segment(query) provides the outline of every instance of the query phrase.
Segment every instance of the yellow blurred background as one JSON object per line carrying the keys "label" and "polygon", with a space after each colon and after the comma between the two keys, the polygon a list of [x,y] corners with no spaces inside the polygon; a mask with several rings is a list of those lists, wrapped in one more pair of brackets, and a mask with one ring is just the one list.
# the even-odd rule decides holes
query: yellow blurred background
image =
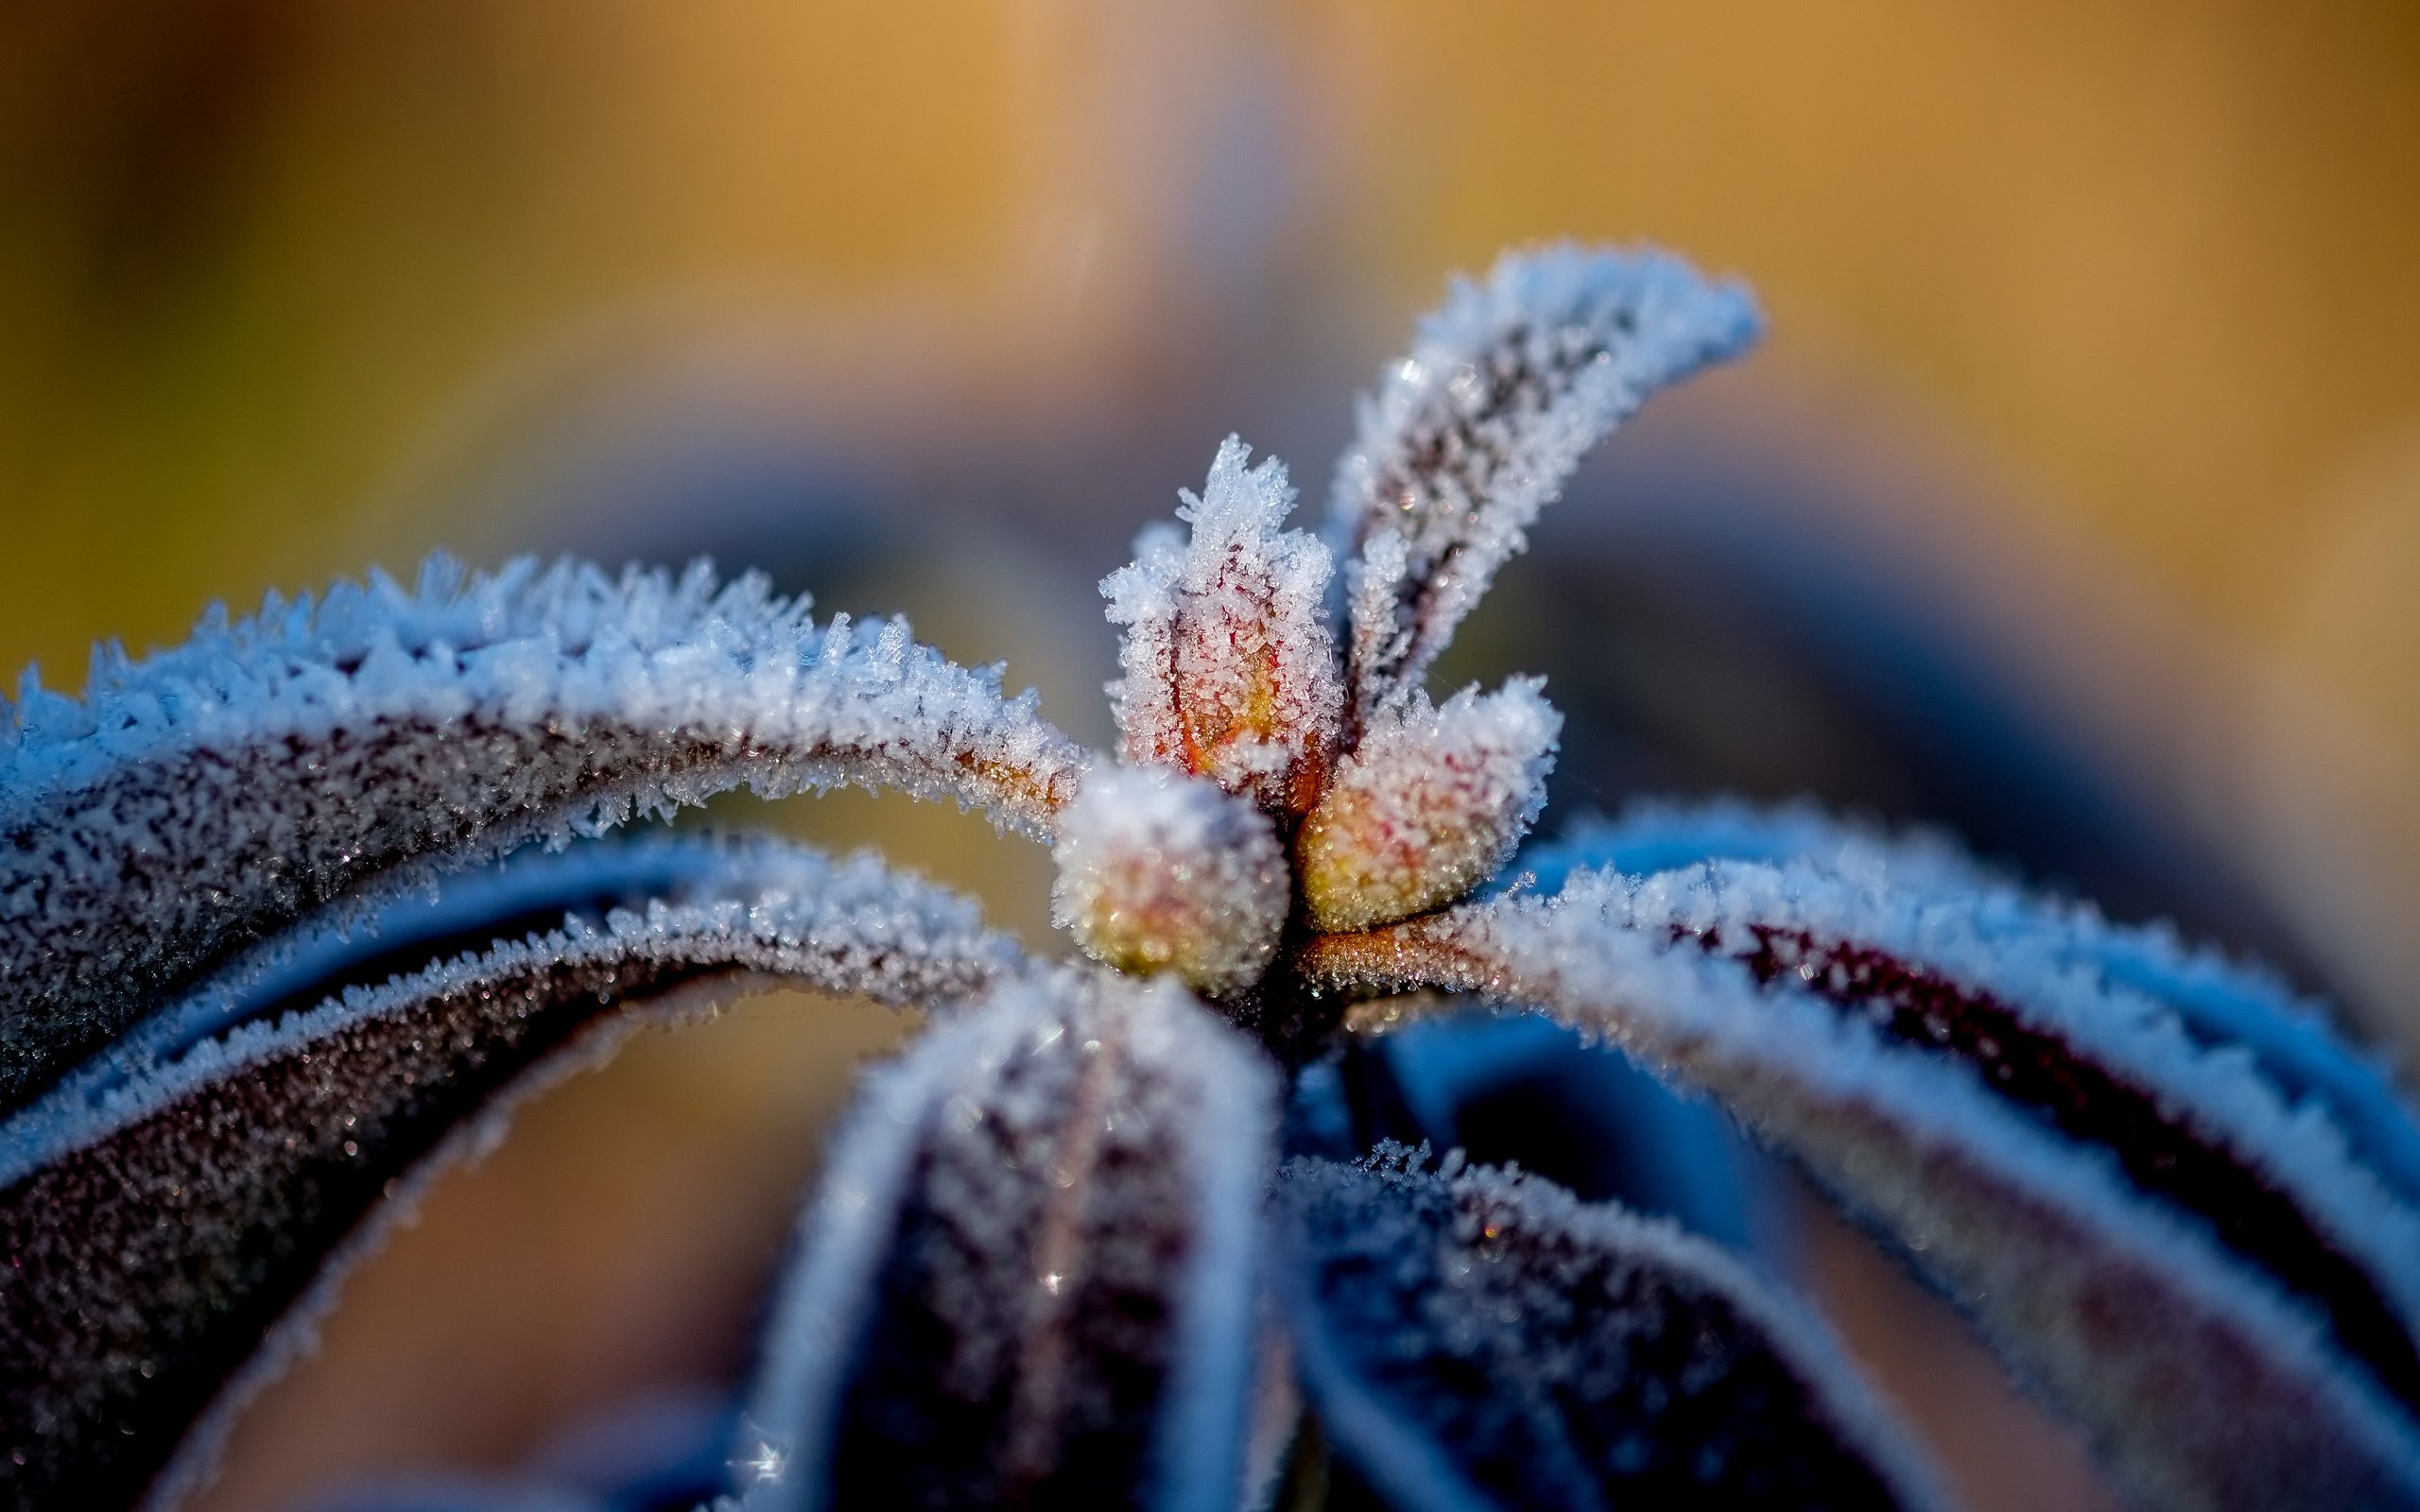
{"label": "yellow blurred background", "polygon": [[[1062,542],[1116,538],[1168,506],[1228,428],[1265,417],[1313,498],[1359,382],[1453,269],[1544,235],[1655,240],[1755,282],[1773,319],[1769,351],[1706,386],[1710,435],[1758,434],[1879,499],[1856,528],[1927,547],[2094,752],[2159,794],[2290,923],[2376,1030],[2420,1040],[2420,9],[2391,2],[1694,3],[1002,0],[370,2],[96,0],[0,13],[0,659],[74,690],[93,640],[174,641],[200,609],[454,547],[479,561],[525,545],[621,554],[783,539],[753,503],[697,537],[649,514],[647,437],[885,457],[912,498],[923,451],[1003,455],[996,507],[974,465],[932,476],[937,518],[992,523],[1000,573],[948,554],[908,594],[946,647],[1042,683],[1051,713],[1094,737],[1108,645],[1086,584],[1118,558],[1067,560]],[[441,1189],[426,1223],[355,1284],[358,1295],[427,1298],[464,1265],[572,1274],[582,1253],[624,1257],[582,1304],[609,1311],[763,1264],[836,1089],[826,1010],[784,998],[628,1058],[535,1108],[495,1162]],[[612,1360],[572,1355],[578,1320],[512,1336],[538,1376],[477,1396],[479,1422],[385,1433],[410,1415],[358,1381],[431,1383],[506,1321],[423,1302],[339,1311],[324,1361],[277,1392],[239,1436],[217,1505],[266,1505],[335,1469],[421,1455],[498,1463],[619,1383],[717,1366],[745,1287],[699,1284],[722,1311],[631,1330]],[[1038,924],[1031,860],[969,861],[979,827],[871,806],[815,823],[843,838],[908,823],[910,857]],[[735,1164],[751,1172],[683,1254],[648,1261],[651,1204]],[[1085,458],[1164,430],[1183,447],[1103,469],[1089,495]],[[609,1130],[625,1176],[569,1202]],[[526,1221],[553,1248],[458,1245]],[[890,1028],[849,1017],[838,1043],[878,1043]]]}

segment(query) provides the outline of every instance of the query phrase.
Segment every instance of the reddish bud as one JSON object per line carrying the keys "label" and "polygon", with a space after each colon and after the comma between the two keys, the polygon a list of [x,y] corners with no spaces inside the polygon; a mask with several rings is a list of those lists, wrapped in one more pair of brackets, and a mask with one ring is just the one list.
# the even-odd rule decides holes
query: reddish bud
{"label": "reddish bud", "polygon": [[1294,498],[1283,467],[1272,459],[1248,468],[1250,449],[1232,437],[1219,450],[1201,495],[1184,494],[1179,517],[1192,526],[1189,540],[1167,526],[1145,533],[1134,563],[1103,580],[1111,620],[1125,627],[1120,654],[1123,678],[1112,687],[1125,758],[1130,764],[1181,766],[1277,812],[1303,813],[1317,799],[1340,737],[1343,695],[1339,659],[1321,607],[1332,566],[1326,548],[1308,534],[1277,528]]}

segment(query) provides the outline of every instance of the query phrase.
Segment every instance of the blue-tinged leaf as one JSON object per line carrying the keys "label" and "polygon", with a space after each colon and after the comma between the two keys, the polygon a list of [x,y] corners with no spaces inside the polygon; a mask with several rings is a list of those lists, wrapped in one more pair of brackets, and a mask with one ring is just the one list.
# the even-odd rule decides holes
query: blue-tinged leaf
{"label": "blue-tinged leaf", "polygon": [[[2343,1144],[2311,1135],[2282,1162],[2254,1168],[2199,1122],[2204,1106],[2250,1118],[2256,1091],[2238,1083],[2166,1119],[2105,1063],[2086,1034],[2035,1035],[2008,1003],[1888,954],[1786,954],[1772,941],[1733,957],[1718,888],[1700,871],[1640,881],[1582,872],[1553,900],[1506,899],[1350,940],[1321,941],[1304,963],[1330,984],[1456,987],[1547,1009],[1714,1095],[1901,1246],[1912,1264],[1962,1302],[2018,1368],[2094,1431],[2118,1470],[2149,1504],[2174,1507],[2420,1506],[2420,1439],[2409,1405],[2383,1384],[2409,1341],[2391,1305],[2396,1285],[2324,1221],[2327,1183],[2361,1179],[2353,1161],[2320,1174],[2311,1163]],[[2258,1201],[2267,1229],[2230,1229],[2228,1204]],[[2168,1085],[2198,1086],[2206,1068],[2187,1064]],[[1677,908],[1683,891],[1703,914]]]}
{"label": "blue-tinged leaf", "polygon": [[1503,255],[1484,283],[1456,281],[1443,306],[1422,322],[1411,352],[1386,369],[1378,389],[1360,404],[1357,438],[1337,470],[1330,516],[1339,555],[1347,558],[1351,689],[1362,713],[1419,680],[1504,562],[1526,546],[1525,531],[1560,491],[1582,455],[1657,390],[1747,349],[1760,329],[1754,299],[1739,284],[1711,282],[1668,254],[1559,246]]}
{"label": "blue-tinged leaf", "polygon": [[232,625],[218,612],[185,645],[138,663],[101,661],[81,704],[30,691],[14,711],[0,711],[0,1110],[20,1104],[160,1000],[231,955],[385,873],[475,864],[535,837],[559,841],[745,783],[768,797],[851,782],[978,804],[1001,822],[1042,834],[1074,787],[1083,754],[1036,714],[1032,697],[1003,698],[995,673],[962,670],[911,641],[904,621],[813,624],[803,601],[778,599],[754,576],[721,585],[702,563],[681,575],[517,561],[495,576],[467,575],[440,558],[410,592],[380,576]]}
{"label": "blue-tinged leaf", "polygon": [[694,1012],[759,980],[914,1003],[973,991],[1017,963],[1012,946],[979,928],[970,903],[890,873],[867,857],[837,865],[789,846],[666,838],[637,846],[593,846],[457,878],[436,896],[390,896],[373,917],[379,932],[306,928],[302,942],[161,1011],[127,1042],[1,1125],[0,1412],[14,1440],[0,1460],[0,1496],[17,1507],[107,1508],[146,1492],[162,1504],[205,1468],[218,1431],[244,1399],[298,1349],[344,1264],[372,1245],[406,1195],[447,1159],[494,1138],[510,1100],[606,1053],[637,1024]]}
{"label": "blue-tinged leaf", "polygon": [[611,1504],[574,1493],[555,1489],[461,1480],[430,1478],[409,1480],[312,1501],[296,1512],[621,1512]]}
{"label": "blue-tinged leaf", "polygon": [[1711,1245],[1610,1207],[1583,1204],[1549,1182],[1496,1168],[1465,1168],[1457,1155],[1432,1173],[1420,1156],[1388,1145],[1367,1162],[1290,1161],[1278,1187],[1279,1282],[1307,1392],[1332,1447],[1392,1505],[1408,1512],[1701,1506],[1790,1509],[1937,1505],[1931,1476],[1885,1423],[1824,1337]]}
{"label": "blue-tinged leaf", "polygon": [[724,1390],[673,1389],[646,1395],[587,1418],[554,1437],[519,1466],[522,1479],[590,1497],[613,1512],[690,1512],[710,1503],[728,1489],[734,1477],[727,1454],[737,1429],[738,1410],[735,1395]]}
{"label": "blue-tinged leaf", "polygon": [[1241,1490],[1247,1404],[1254,1382],[1257,1216],[1274,1115],[1274,1078],[1253,1050],[1178,988],[1070,974],[1012,985],[928,1035],[903,1061],[870,1077],[800,1228],[800,1258],[779,1303],[738,1463],[759,1468],[745,1504],[753,1512],[832,1506],[1128,1506],[1229,1512]]}
{"label": "blue-tinged leaf", "polygon": [[1392,1027],[1383,1022],[1393,1007],[1383,1000],[1355,1013],[1344,1048],[1297,1079],[1289,1112],[1289,1153],[1355,1160],[1381,1139],[1462,1152],[1475,1163],[1517,1166],[1593,1201],[1614,1201],[1644,1215],[1671,1218],[1687,1230],[1739,1249],[1751,1246],[1750,1213],[1758,1176],[1731,1120],[1707,1099],[1682,1095],[1615,1051],[1544,1017],[1473,1009],[1447,1018],[1414,1013]]}

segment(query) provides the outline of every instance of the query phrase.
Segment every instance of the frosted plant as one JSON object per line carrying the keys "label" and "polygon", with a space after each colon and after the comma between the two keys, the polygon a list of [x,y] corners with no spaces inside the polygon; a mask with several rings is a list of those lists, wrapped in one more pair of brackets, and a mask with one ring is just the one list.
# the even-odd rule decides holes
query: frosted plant
{"label": "frosted plant", "polygon": [[[1231,438],[1196,494],[1102,588],[1122,638],[1115,756],[1081,750],[987,673],[950,665],[896,622],[818,622],[753,579],[515,564],[489,576],[436,561],[409,590],[385,578],[202,626],[183,647],[137,662],[105,649],[80,702],[26,685],[0,732],[0,1483],[13,1507],[168,1506],[199,1481],[230,1418],[307,1340],[341,1273],[445,1161],[497,1137],[510,1104],[627,1035],[771,981],[935,1009],[929,1033],[866,1080],[802,1216],[737,1428],[696,1498],[751,1512],[841,1505],[1491,1506],[1945,1506],[1934,1474],[1806,1308],[1739,1258],[1686,1105],[1625,1126],[1630,1154],[1662,1163],[1691,1233],[1512,1170],[1393,1143],[1353,1085],[1358,1047],[1391,1025],[1409,1105],[1566,1025],[1728,1111],[1958,1302],[2028,1387],[2075,1419],[2140,1503],[2164,1508],[2420,1507],[2420,1128],[2390,1078],[2265,974],[2011,884],[1936,837],[1867,832],[1803,808],[1653,807],[1516,853],[1540,811],[1560,719],[1534,679],[1432,701],[1426,669],[1583,454],[1657,388],[1746,348],[1758,324],[1749,297],[1662,255],[1554,249],[1514,255],[1454,294],[1365,405],[1322,534],[1288,528],[1288,474]],[[852,783],[957,800],[1054,850],[1054,915],[1081,955],[1031,960],[960,901],[864,857],[835,863],[784,843],[612,833],[738,785],[772,797]],[[606,1507],[579,1487],[432,1484],[372,1496],[364,1508]],[[1478,1024],[1442,1015],[1476,1000],[1512,1016]]]}

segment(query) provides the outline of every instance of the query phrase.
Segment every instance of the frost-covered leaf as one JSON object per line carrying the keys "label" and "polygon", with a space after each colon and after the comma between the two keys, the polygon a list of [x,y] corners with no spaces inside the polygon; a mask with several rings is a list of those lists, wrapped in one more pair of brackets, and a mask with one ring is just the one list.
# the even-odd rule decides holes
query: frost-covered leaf
{"label": "frost-covered leaf", "polygon": [[1611,824],[1588,824],[1520,859],[1540,889],[1553,892],[1577,866],[1608,866],[1632,873],[1665,871],[1709,860],[1799,864],[1831,873],[1859,894],[1900,893],[1972,961],[2008,952],[2019,979],[2050,972],[2072,983],[2115,993],[2118,1022],[2141,1022],[2148,998],[2175,1015],[2179,1030],[2199,1050],[2251,1057],[2258,1075],[2289,1105],[2320,1108],[2348,1142],[2357,1159],[2407,1205],[2420,1205],[2420,1131],[2406,1097],[2383,1066],[2333,1030],[2327,1006],[2297,996],[2267,971],[2184,942],[2170,927],[2115,924],[2087,904],[2027,892],[1967,855],[1945,836],[1926,831],[1892,833],[1837,819],[1803,803],[1769,809],[1719,800],[1708,804],[1643,804]]}
{"label": "frost-covered leaf", "polygon": [[1747,349],[1760,325],[1752,296],[1738,284],[1708,282],[1679,260],[1652,250],[1624,252],[1563,245],[1504,255],[1483,284],[1456,281],[1443,308],[1423,321],[1411,352],[1387,370],[1375,394],[1362,401],[1356,441],[1338,468],[1331,508],[1334,538],[1346,555],[1352,694],[1363,713],[1419,680],[1502,564],[1526,545],[1525,530],[1559,493],[1582,455],[1658,389]]}
{"label": "frost-covered leaf", "polygon": [[396,895],[349,936],[333,921],[164,1010],[0,1127],[0,1420],[15,1430],[0,1466],[0,1493],[14,1506],[113,1506],[152,1484],[180,1485],[205,1465],[216,1431],[242,1399],[301,1346],[344,1263],[374,1242],[398,1195],[448,1158],[496,1137],[503,1106],[530,1088],[597,1058],[638,1023],[695,1011],[757,979],[908,1003],[970,992],[1016,964],[1014,948],[980,928],[970,904],[859,859],[838,865],[786,845],[664,839],[642,845],[592,845],[455,877],[437,897]]}
{"label": "frost-covered leaf", "polygon": [[1110,620],[1121,626],[1121,679],[1110,689],[1128,763],[1167,765],[1202,775],[1275,811],[1301,813],[1317,795],[1342,732],[1342,677],[1322,603],[1333,566],[1326,547],[1312,535],[1279,528],[1295,497],[1283,466],[1272,457],[1250,468],[1250,448],[1232,436],[1219,449],[1201,494],[1184,493],[1179,515],[1192,528],[1188,539],[1164,524],[1145,532],[1135,562],[1102,580]]}
{"label": "frost-covered leaf", "polygon": [[[2232,1040],[2200,1037],[2163,1002],[2119,988],[2063,959],[2050,934],[1996,927],[1991,894],[1933,897],[1854,883],[1808,867],[1727,862],[1646,880],[1629,901],[1634,928],[1682,932],[1704,949],[1741,960],[1762,981],[1789,976],[1872,1022],[1887,1040],[1932,1048],[1969,1066],[1995,1092],[2078,1141],[2103,1147],[2135,1185],[2206,1220],[2222,1245],[2265,1269],[2324,1314],[2340,1343],[2408,1402],[2420,1402],[2420,1358],[2412,1340],[2420,1315],[2420,1213],[2362,1155],[2321,1100],[2295,1097],[2266,1075],[2261,1059]],[[2407,1150],[2420,1138],[2406,1122],[2399,1143]]]}
{"label": "frost-covered leaf", "polygon": [[1036,714],[1032,696],[1004,699],[995,673],[962,670],[911,641],[904,621],[813,625],[804,601],[776,598],[757,576],[720,584],[702,563],[679,576],[519,560],[495,575],[468,575],[440,558],[409,591],[381,576],[287,606],[272,598],[258,618],[232,625],[216,611],[184,645],[139,663],[96,656],[90,696],[78,704],[31,687],[0,727],[0,1110],[19,1104],[171,990],[249,944],[394,868],[471,864],[536,837],[569,837],[744,783],[769,796],[856,782],[977,804],[1002,822],[1042,834],[1076,784],[1083,754]]}
{"label": "frost-covered leaf", "polygon": [[1252,1049],[1173,984],[1068,975],[1010,985],[932,1033],[902,1061],[871,1076],[800,1228],[801,1254],[778,1307],[738,1463],[757,1468],[750,1512],[828,1506],[1143,1506],[1229,1512],[1238,1493],[1254,1355],[1257,1213],[1273,1121],[1274,1079]]}
{"label": "frost-covered leaf", "polygon": [[1091,956],[1138,975],[1170,971],[1205,993],[1231,993],[1257,981],[1274,955],[1291,898],[1285,856],[1267,815],[1206,781],[1158,767],[1097,770],[1063,814],[1053,856],[1059,868],[1052,899],[1052,917]]}
{"label": "frost-covered leaf", "polygon": [[2328,1033],[2315,1005],[2299,1004],[2261,975],[2180,945],[2169,932],[2113,926],[2086,906],[2037,898],[1991,876],[1934,836],[1892,837],[1789,809],[1764,816],[1727,808],[1696,818],[1668,809],[1592,838],[1597,850],[1640,852],[1640,832],[1660,829],[1672,842],[1690,830],[1714,861],[1647,877],[1626,890],[1630,926],[1739,958],[1763,981],[1789,973],[1875,1023],[1889,1039],[1932,1046],[1967,1063],[1997,1092],[2078,1140],[2103,1145],[2136,1185],[2204,1217],[2227,1246],[2270,1271],[2324,1312],[2340,1342],[2409,1403],[2420,1396],[2420,1125],[2378,1068]]}
{"label": "frost-covered leaf", "polygon": [[1709,1244],[1610,1207],[1584,1205],[1547,1181],[1448,1159],[1436,1172],[1397,1145],[1361,1163],[1290,1161],[1278,1187],[1280,1283],[1309,1397],[1333,1447],[1395,1507],[1410,1512],[1467,1512],[1495,1508],[1613,1509],[1635,1506],[1878,1507],[1936,1504],[1929,1478],[1877,1414],[1826,1339]]}
{"label": "frost-covered leaf", "polygon": [[[2017,1366],[2097,1433],[2118,1470],[2152,1504],[2180,1507],[2420,1505],[2420,1439],[2394,1365],[2411,1348],[2392,1299],[2402,1284],[2325,1221],[2329,1182],[2360,1183],[2359,1164],[2310,1165],[2328,1146],[2324,1111],[2306,1108],[2274,1129],[2289,1153],[2256,1170],[2197,1122],[2202,1107],[2136,1100],[2073,1040],[2058,1058],[2003,1019],[1987,1037],[1968,1012],[1992,1000],[1869,960],[1789,958],[1772,969],[1712,953],[1643,885],[1581,872],[1556,900],[1507,899],[1365,936],[1318,941],[1304,964],[1328,983],[1451,986],[1536,1004],[1714,1095],[1901,1245],[1912,1263],[1959,1299]],[[2250,1057],[2204,1051],[2180,1079],[2189,1083]],[[2248,1118],[2258,1098],[2247,1073],[2223,1097]],[[2256,1203],[2256,1233],[2233,1221],[2237,1202]],[[1871,989],[1888,980],[1916,994],[1906,1000]],[[2088,1130],[2068,1126],[2074,1117],[2110,1120]],[[2371,1219],[2398,1225],[2386,1204]]]}
{"label": "frost-covered leaf", "polygon": [[1492,695],[1467,688],[1437,709],[1417,690],[1377,711],[1300,830],[1296,845],[1301,885],[1310,921],[1321,930],[1358,929],[1425,911],[1461,897],[1491,877],[1509,857],[1543,805],[1562,717],[1544,698],[1539,679],[1518,678]]}

